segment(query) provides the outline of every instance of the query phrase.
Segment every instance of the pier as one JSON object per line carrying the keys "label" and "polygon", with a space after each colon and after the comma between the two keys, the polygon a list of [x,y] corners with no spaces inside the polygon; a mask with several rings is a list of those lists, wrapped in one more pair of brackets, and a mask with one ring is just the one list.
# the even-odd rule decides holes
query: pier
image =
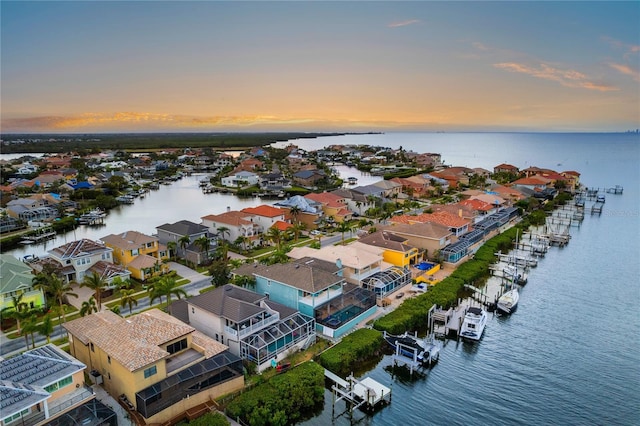
{"label": "pier", "polygon": [[604,206],[604,202],[597,201],[597,202],[593,204],[590,210],[591,215],[596,215],[594,214],[601,215],[602,213],[602,211]]}
{"label": "pier", "polygon": [[345,400],[347,404],[349,415],[352,416],[353,410],[364,406],[365,409],[370,411],[379,406],[391,403],[391,389],[369,377],[362,379],[357,379],[351,374],[345,380],[328,370],[324,368],[324,376],[334,383],[331,388],[333,395],[333,409],[332,418],[334,419],[343,414],[335,415],[335,404],[341,400]]}
{"label": "pier", "polygon": [[466,306],[461,306],[459,302],[457,307],[444,310],[440,308],[434,310],[432,315],[433,331],[436,336],[446,337],[451,336],[457,336],[462,325],[467,308]]}

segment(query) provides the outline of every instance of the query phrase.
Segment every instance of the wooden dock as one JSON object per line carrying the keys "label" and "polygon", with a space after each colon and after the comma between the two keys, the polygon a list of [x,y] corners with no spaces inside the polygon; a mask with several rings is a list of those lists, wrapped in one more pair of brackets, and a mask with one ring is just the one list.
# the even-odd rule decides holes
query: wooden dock
{"label": "wooden dock", "polygon": [[603,210],[604,204],[603,202],[597,202],[593,204],[590,211],[591,215],[598,214],[596,215],[601,215]]}
{"label": "wooden dock", "polygon": [[462,325],[467,308],[466,306],[461,306],[458,302],[458,306],[454,308],[450,308],[446,311],[442,309],[437,309],[432,313],[433,325],[433,331],[436,336],[446,337],[451,336],[457,336]]}
{"label": "wooden dock", "polygon": [[[343,399],[347,404],[347,410],[352,417],[353,410],[364,406],[365,409],[372,410],[381,405],[388,404],[391,402],[391,389],[383,385],[370,377],[366,377],[362,379],[357,379],[351,374],[345,380],[328,370],[324,369],[325,377],[333,382],[332,388],[333,396],[333,412],[332,416],[335,420],[335,404]],[[338,416],[345,414],[341,412]]]}

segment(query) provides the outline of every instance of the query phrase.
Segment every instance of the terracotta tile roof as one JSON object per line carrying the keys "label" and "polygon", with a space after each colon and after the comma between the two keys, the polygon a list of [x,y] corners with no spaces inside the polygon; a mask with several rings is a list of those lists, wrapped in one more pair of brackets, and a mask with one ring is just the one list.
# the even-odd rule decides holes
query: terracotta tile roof
{"label": "terracotta tile roof", "polygon": [[78,339],[85,345],[89,345],[89,339],[87,335],[90,331],[112,324],[120,324],[124,322],[124,319],[111,311],[106,310],[68,321],[62,325],[73,337]]}
{"label": "terracotta tile roof", "polygon": [[383,228],[388,232],[393,233],[403,236],[406,235],[412,236],[416,236],[420,238],[434,239],[439,240],[452,234],[448,227],[442,225],[437,223],[427,222],[429,223],[401,224],[394,225]]}
{"label": "terracotta tile roof", "polygon": [[208,220],[214,222],[227,224],[236,226],[245,225],[250,225],[253,223],[246,218],[250,216],[247,212],[232,211],[228,211],[221,214],[215,215],[208,215],[201,218],[203,220]]}
{"label": "terracotta tile roof", "polygon": [[283,215],[287,212],[284,210],[267,205],[261,205],[256,207],[250,207],[242,209],[241,211],[247,213],[254,215],[266,217],[275,217]]}
{"label": "terracotta tile roof", "polygon": [[550,180],[538,175],[536,175],[526,178],[522,178],[515,181],[510,184],[514,185],[545,185],[551,182],[551,180]]}
{"label": "terracotta tile roof", "polygon": [[311,193],[304,196],[305,198],[324,204],[328,204],[332,202],[336,203],[337,202],[341,202],[344,198],[329,192],[323,192],[321,193]]}
{"label": "terracotta tile roof", "polygon": [[471,199],[467,200],[462,200],[459,204],[471,207],[475,210],[480,211],[488,211],[492,209],[493,207],[492,205],[478,199]]}
{"label": "terracotta tile roof", "polygon": [[167,357],[169,353],[159,346],[194,332],[194,328],[183,323],[179,323],[169,315],[162,313],[157,308],[128,318],[119,324],[108,324],[90,331],[86,335],[92,342],[110,356],[119,362],[130,371],[134,371]]}
{"label": "terracotta tile roof", "polygon": [[560,174],[566,175],[570,175],[579,177],[581,174],[579,172],[571,170],[572,171],[564,171]]}
{"label": "terracotta tile roof", "polygon": [[408,224],[434,222],[448,227],[457,228],[470,224],[469,220],[461,218],[448,212],[443,211],[439,211],[430,214],[424,213],[416,216],[402,215],[393,217],[389,219],[391,222]]}
{"label": "terracotta tile roof", "polygon": [[140,270],[144,268],[150,268],[155,266],[160,260],[152,256],[145,254],[135,257],[127,266],[136,269]]}
{"label": "terracotta tile roof", "polygon": [[285,231],[293,226],[291,223],[289,223],[282,221],[279,220],[272,225],[271,228],[276,228],[280,230],[281,231]]}

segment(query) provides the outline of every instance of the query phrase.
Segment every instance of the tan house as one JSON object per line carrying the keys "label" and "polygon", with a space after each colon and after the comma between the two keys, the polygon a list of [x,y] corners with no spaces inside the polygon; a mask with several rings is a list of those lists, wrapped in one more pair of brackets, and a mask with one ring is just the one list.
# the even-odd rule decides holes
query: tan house
{"label": "tan house", "polygon": [[444,248],[451,243],[453,234],[449,228],[443,225],[431,222],[425,223],[399,224],[385,227],[384,231],[397,235],[406,239],[406,243],[412,246],[426,251],[427,256],[434,258],[436,253]]}
{"label": "tan house", "polygon": [[124,402],[134,411],[143,417],[147,424],[163,423],[180,416],[188,410],[244,387],[244,379],[241,359],[229,353],[226,346],[208,337],[181,321],[157,309],[153,309],[124,319],[110,311],[104,311],[70,321],[63,325],[69,334],[69,349],[71,354],[91,368],[91,375],[111,396]]}

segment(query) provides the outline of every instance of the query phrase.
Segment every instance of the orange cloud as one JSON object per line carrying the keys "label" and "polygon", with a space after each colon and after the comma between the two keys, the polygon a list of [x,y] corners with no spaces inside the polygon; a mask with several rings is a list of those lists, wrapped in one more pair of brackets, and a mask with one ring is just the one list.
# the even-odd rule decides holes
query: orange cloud
{"label": "orange cloud", "polygon": [[599,84],[590,80],[588,76],[578,71],[569,69],[565,70],[555,68],[543,63],[536,67],[529,66],[524,64],[510,62],[494,64],[494,67],[508,71],[526,74],[534,77],[553,81],[557,82],[566,87],[578,88],[582,88],[590,90],[605,91],[613,91],[620,90],[616,87],[604,84]]}
{"label": "orange cloud", "polygon": [[392,28],[402,27],[419,23],[422,21],[416,19],[412,19],[410,20],[395,22],[388,24],[387,27]]}
{"label": "orange cloud", "polygon": [[619,72],[623,74],[631,76],[634,80],[639,81],[640,81],[640,72],[627,65],[623,64],[613,63],[608,63],[609,66]]}

